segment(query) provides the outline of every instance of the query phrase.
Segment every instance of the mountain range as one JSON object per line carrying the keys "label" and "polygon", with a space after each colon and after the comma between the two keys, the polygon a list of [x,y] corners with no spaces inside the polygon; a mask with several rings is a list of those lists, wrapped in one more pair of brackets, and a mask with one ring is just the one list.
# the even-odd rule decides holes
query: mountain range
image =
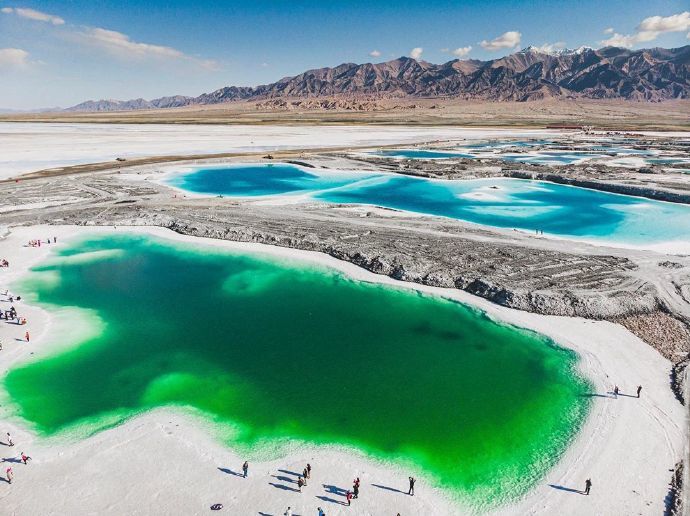
{"label": "mountain range", "polygon": [[335,67],[315,69],[269,84],[252,87],[229,86],[195,97],[177,95],[149,100],[142,99],[86,101],[65,111],[113,111],[154,109],[244,101],[262,101],[285,98],[306,99],[342,97],[363,99],[402,98],[447,98],[498,101],[526,101],[556,98],[621,99],[643,101],[655,101],[690,98],[690,45],[673,49],[658,48],[631,50],[614,47],[595,49],[584,47],[578,49],[549,52],[530,47],[495,60],[453,60],[439,65],[407,57],[376,64],[345,63]]}

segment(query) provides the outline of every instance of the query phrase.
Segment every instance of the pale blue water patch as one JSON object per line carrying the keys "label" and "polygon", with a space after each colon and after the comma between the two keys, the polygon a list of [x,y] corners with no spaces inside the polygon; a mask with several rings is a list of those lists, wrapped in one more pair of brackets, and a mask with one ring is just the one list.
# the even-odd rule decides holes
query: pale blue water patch
{"label": "pale blue water patch", "polygon": [[[639,156],[650,157],[650,163],[655,162],[651,157],[659,155],[656,151],[634,149],[624,146],[624,141],[617,145],[593,145],[585,146],[580,149],[558,149],[550,150],[548,148],[562,144],[551,140],[495,140],[458,146],[458,151],[425,149],[400,149],[375,151],[368,154],[388,157],[406,159],[453,159],[462,158],[473,159],[488,158],[512,162],[551,165],[565,165],[577,163],[581,161],[608,157],[613,154],[617,156]],[[527,150],[533,147],[546,147],[529,153],[510,152],[510,149],[522,148]],[[661,164],[671,164],[679,161],[657,161]]]}
{"label": "pale blue water patch", "polygon": [[320,191],[338,187],[368,178],[376,174],[369,174],[339,172],[334,174],[326,171],[318,171],[286,164],[277,163],[250,165],[242,164],[196,169],[190,172],[173,175],[166,182],[170,185],[193,193],[249,197]]}
{"label": "pale blue water patch", "polygon": [[369,153],[369,154],[387,157],[406,159],[456,159],[465,158],[472,159],[476,157],[475,155],[465,153],[449,151],[441,151],[422,149],[396,149],[394,150],[382,150]]}
{"label": "pale blue water patch", "polygon": [[331,203],[372,205],[429,215],[447,217],[490,226],[542,232],[568,238],[605,241],[627,245],[648,245],[670,242],[690,242],[690,206],[537,181],[501,178],[458,181],[434,180],[389,174],[326,171],[319,169],[305,169],[291,165],[269,166],[260,164],[236,165],[210,175],[207,168],[185,174],[184,185],[193,185],[196,192],[243,197],[262,195],[308,194],[315,199]]}
{"label": "pale blue water patch", "polygon": [[[560,165],[571,164],[584,159],[592,159],[604,156],[588,152],[566,151],[540,151],[532,153],[511,153],[489,152],[491,148],[498,149],[500,146],[489,147],[490,144],[476,144],[471,146],[466,146],[462,149],[471,149],[476,153],[472,154],[453,151],[439,151],[427,149],[401,149],[376,151],[368,154],[403,159],[457,159],[462,158],[473,159],[486,158],[525,163],[531,163],[551,165]],[[503,147],[521,147],[525,148],[529,146],[528,142],[517,142]]]}
{"label": "pale blue water patch", "polygon": [[617,146],[596,145],[587,147],[587,150],[594,151],[604,152],[608,154],[623,155],[655,156],[657,153],[657,151],[636,149]]}
{"label": "pale blue water patch", "polygon": [[552,165],[564,165],[576,163],[582,160],[600,158],[604,156],[586,152],[564,151],[545,151],[532,154],[506,154],[491,156],[501,160],[525,163],[530,163]]}
{"label": "pale blue water patch", "polygon": [[690,158],[678,157],[667,157],[663,158],[656,158],[646,159],[646,162],[652,164],[668,165],[686,163],[690,163]]}

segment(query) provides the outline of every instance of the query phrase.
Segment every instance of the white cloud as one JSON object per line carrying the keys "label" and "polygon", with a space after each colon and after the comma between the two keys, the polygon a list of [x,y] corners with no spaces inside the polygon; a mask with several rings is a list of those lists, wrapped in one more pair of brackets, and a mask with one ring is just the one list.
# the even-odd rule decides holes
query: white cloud
{"label": "white cloud", "polygon": [[521,39],[521,33],[517,31],[509,31],[489,41],[485,40],[481,41],[480,45],[485,49],[490,51],[494,51],[506,48],[511,48],[519,46]]}
{"label": "white cloud", "polygon": [[380,57],[381,56],[381,52],[377,50],[371,50],[373,51],[369,52],[369,56],[376,58]]}
{"label": "white cloud", "polygon": [[609,27],[605,29],[604,28],[603,34],[613,34],[615,32],[613,27]]}
{"label": "white cloud", "polygon": [[20,17],[37,21],[46,22],[55,25],[64,25],[65,21],[61,17],[45,13],[29,8],[18,8],[6,7],[1,9],[0,10],[1,12],[7,14],[14,14]]}
{"label": "white cloud", "polygon": [[423,52],[423,48],[419,47],[414,47],[410,52],[410,57],[414,59],[419,59],[421,56]]}
{"label": "white cloud", "polygon": [[212,60],[205,60],[190,56],[177,49],[170,47],[133,41],[128,35],[116,31],[100,28],[88,28],[77,35],[87,44],[101,48],[112,54],[124,59],[160,59],[185,60],[193,62],[202,67],[211,70],[218,69],[218,64]]}
{"label": "white cloud", "polygon": [[689,10],[684,12],[666,17],[656,16],[649,17],[643,20],[638,27],[638,31],[645,32],[643,31],[668,32],[681,32],[690,29],[690,14]]}
{"label": "white cloud", "polygon": [[547,54],[552,53],[558,50],[565,48],[565,42],[560,41],[550,44],[546,43],[540,46],[532,47],[538,51]]}
{"label": "white cloud", "polygon": [[471,46],[467,46],[465,47],[459,47],[455,49],[451,52],[454,56],[462,58],[462,57],[466,57],[471,51],[473,47]]}
{"label": "white cloud", "polygon": [[24,50],[16,48],[0,48],[0,69],[7,67],[17,67],[22,68],[28,64],[27,58],[28,60],[29,53]]}
{"label": "white cloud", "polygon": [[[128,59],[139,59],[150,58],[180,60],[184,60],[194,63],[199,66],[211,70],[217,70],[219,67],[217,62],[188,55],[177,49],[170,47],[133,41],[128,35],[115,31],[102,28],[85,27],[81,29],[69,28],[63,33],[71,38],[75,38],[83,44],[99,47],[118,57]],[[15,15],[24,18],[49,23],[56,26],[65,24],[65,20],[58,16],[49,14],[32,9],[15,7],[5,7],[0,9],[2,13]]]}
{"label": "white cloud", "polygon": [[180,58],[184,56],[182,52],[171,47],[141,43],[133,41],[126,35],[116,31],[100,28],[91,28],[83,32],[84,39],[90,43],[101,47],[116,54],[127,57],[159,57]]}
{"label": "white cloud", "polygon": [[638,26],[635,33],[630,35],[623,35],[615,33],[609,38],[600,42],[603,46],[614,46],[626,48],[630,48],[639,43],[654,41],[660,34],[671,32],[683,32],[690,29],[690,11],[686,11],[681,13],[665,17],[655,16],[645,18]]}
{"label": "white cloud", "polygon": [[626,48],[632,48],[637,42],[635,36],[627,35],[622,35],[615,32],[610,38],[600,41],[601,46],[608,46]]}

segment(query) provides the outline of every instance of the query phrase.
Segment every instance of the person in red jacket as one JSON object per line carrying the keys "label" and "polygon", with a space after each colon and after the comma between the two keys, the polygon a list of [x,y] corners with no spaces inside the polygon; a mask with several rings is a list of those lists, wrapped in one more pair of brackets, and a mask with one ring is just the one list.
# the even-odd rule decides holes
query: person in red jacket
{"label": "person in red jacket", "polygon": [[349,506],[351,505],[351,501],[353,497],[353,496],[352,492],[348,490],[346,494],[347,504]]}

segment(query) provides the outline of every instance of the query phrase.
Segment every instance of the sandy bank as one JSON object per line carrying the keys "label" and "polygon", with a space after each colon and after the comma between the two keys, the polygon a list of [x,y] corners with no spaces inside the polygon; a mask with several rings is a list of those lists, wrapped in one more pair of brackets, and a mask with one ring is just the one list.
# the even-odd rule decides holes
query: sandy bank
{"label": "sandy bank", "polygon": [[[420,483],[415,498],[371,484],[405,490],[407,472],[340,450],[304,446],[283,457],[252,465],[248,481],[217,468],[239,471],[243,458],[215,442],[203,425],[169,410],[157,410],[113,429],[73,444],[41,440],[15,421],[0,420],[0,437],[10,430],[18,446],[0,448],[7,459],[24,450],[35,458],[29,466],[14,463],[15,484],[0,483],[0,500],[9,513],[22,514],[56,513],[81,514],[94,511],[111,514],[201,514],[213,503],[224,503],[226,512],[280,514],[290,505],[297,514],[314,514],[319,504],[329,514],[345,514],[348,509],[336,503],[343,499],[323,485],[347,488],[354,475],[362,477],[362,495],[351,510],[358,514],[455,514],[463,510],[442,493]],[[619,325],[574,318],[544,316],[507,309],[457,290],[413,285],[375,274],[323,254],[269,246],[187,237],[159,228],[125,228],[117,231],[137,231],[169,238],[311,262],[339,269],[353,278],[423,291],[477,306],[496,319],[539,331],[581,354],[581,370],[596,386],[592,413],[579,436],[561,461],[528,496],[497,512],[508,514],[631,514],[661,514],[672,467],[680,457],[687,437],[685,415],[667,385],[671,363]],[[0,355],[0,370],[4,372],[13,364],[49,353],[46,336],[58,330],[56,318],[36,307],[17,305],[20,313],[29,319],[28,327],[0,324],[0,338],[5,346]],[[22,247],[30,239],[58,236],[58,243],[77,233],[109,232],[112,228],[45,226],[14,229],[0,244],[0,256],[9,259],[12,268],[0,271],[0,292],[48,254],[51,247]],[[302,494],[270,484],[289,486],[292,475],[278,470],[299,471],[307,461],[315,467],[314,477]],[[644,387],[642,399],[606,396],[616,382],[625,394],[641,383]],[[595,485],[589,498],[565,489],[581,489],[589,476]],[[31,344],[17,341],[27,328],[32,334]]]}

